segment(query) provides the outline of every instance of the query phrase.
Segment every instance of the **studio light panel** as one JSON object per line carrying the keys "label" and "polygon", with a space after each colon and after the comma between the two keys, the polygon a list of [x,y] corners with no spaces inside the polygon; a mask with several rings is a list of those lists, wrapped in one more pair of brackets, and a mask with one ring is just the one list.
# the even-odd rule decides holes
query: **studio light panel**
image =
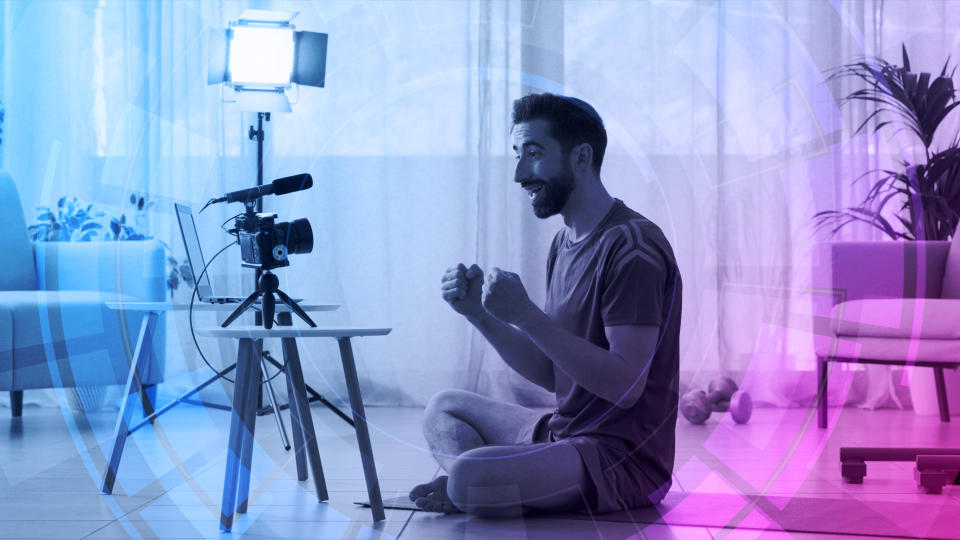
{"label": "studio light panel", "polygon": [[292,28],[276,28],[249,26],[233,26],[228,48],[229,53],[228,66],[230,81],[235,85],[247,85],[280,87],[290,85],[294,63],[294,32]]}

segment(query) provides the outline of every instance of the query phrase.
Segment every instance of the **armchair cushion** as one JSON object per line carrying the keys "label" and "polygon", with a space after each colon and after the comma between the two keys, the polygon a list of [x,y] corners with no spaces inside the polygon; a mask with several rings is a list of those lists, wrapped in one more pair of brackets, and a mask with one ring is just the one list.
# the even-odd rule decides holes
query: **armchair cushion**
{"label": "armchair cushion", "polygon": [[840,358],[886,360],[907,364],[918,361],[933,362],[956,363],[960,357],[960,339],[922,339],[888,338],[861,336],[839,336],[831,340],[821,340],[814,342],[817,356],[829,358]]}
{"label": "armchair cushion", "polygon": [[[128,371],[128,360],[136,344],[140,317],[118,317],[120,312],[106,308],[103,302],[134,299],[121,297],[115,294],[90,291],[1,291],[0,296],[0,311],[11,320],[13,329],[11,342],[12,376],[6,389],[24,389],[125,383]],[[146,384],[162,381],[162,375],[156,362],[147,362],[140,373]],[[127,332],[117,332],[125,328]]]}
{"label": "armchair cushion", "polygon": [[5,171],[0,171],[0,232],[0,251],[3,255],[0,259],[0,290],[30,290],[36,288],[33,250],[29,238],[25,219],[18,192],[9,174]]}
{"label": "armchair cushion", "polygon": [[909,298],[855,300],[841,303],[834,306],[831,313],[831,329],[837,336],[864,336],[884,338],[949,339],[960,339],[960,300],[955,299]]}

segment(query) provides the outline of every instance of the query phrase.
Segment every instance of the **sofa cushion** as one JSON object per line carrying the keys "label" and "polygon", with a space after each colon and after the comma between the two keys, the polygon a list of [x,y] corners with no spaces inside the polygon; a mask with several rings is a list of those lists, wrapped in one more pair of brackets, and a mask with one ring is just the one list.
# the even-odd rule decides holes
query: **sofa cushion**
{"label": "sofa cushion", "polygon": [[960,299],[960,224],[954,233],[953,238],[948,255],[943,277],[941,297],[946,298]]}
{"label": "sofa cushion", "polygon": [[856,300],[839,303],[833,307],[831,314],[831,328],[834,334],[842,336],[863,336],[889,338],[960,339],[960,300],[938,298],[934,299],[928,298],[911,299],[906,298]]}

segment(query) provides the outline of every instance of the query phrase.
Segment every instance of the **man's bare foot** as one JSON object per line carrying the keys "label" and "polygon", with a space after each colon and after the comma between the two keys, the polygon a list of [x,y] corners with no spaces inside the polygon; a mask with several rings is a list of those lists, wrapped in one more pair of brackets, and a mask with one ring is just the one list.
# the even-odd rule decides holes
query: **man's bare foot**
{"label": "man's bare foot", "polygon": [[432,512],[440,512],[445,514],[458,513],[462,511],[454,505],[448,496],[447,489],[448,476],[444,475],[438,477],[427,483],[418,485],[412,489],[409,495],[411,500],[422,510]]}

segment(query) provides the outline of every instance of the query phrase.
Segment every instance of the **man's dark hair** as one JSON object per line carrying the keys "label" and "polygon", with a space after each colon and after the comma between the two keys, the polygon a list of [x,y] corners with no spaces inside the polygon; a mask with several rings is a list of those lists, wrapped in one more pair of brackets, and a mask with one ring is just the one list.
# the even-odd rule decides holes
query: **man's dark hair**
{"label": "man's dark hair", "polygon": [[541,94],[529,94],[513,102],[513,124],[538,120],[546,120],[550,127],[551,136],[560,142],[563,152],[568,154],[573,147],[583,143],[589,144],[593,150],[593,171],[599,175],[607,142],[607,135],[601,118],[592,106],[580,99],[548,93]]}

